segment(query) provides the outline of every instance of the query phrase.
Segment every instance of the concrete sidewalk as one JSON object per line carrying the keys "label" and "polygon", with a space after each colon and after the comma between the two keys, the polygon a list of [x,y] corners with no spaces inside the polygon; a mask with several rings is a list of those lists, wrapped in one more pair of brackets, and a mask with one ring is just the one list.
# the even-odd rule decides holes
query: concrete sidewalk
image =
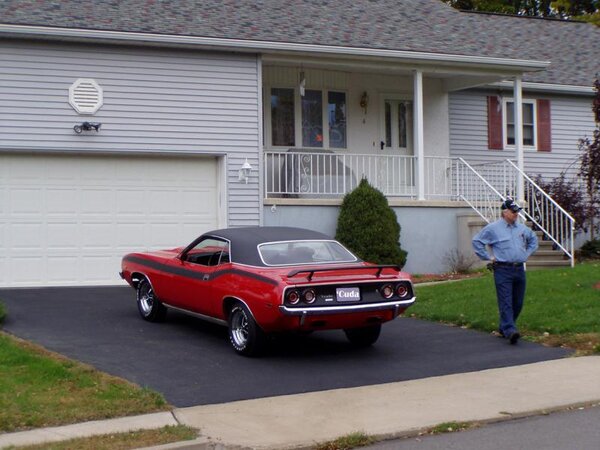
{"label": "concrete sidewalk", "polygon": [[316,444],[359,431],[381,439],[410,435],[445,422],[487,422],[504,420],[600,402],[600,355],[556,360],[518,366],[379,385],[282,396],[220,404],[176,409],[171,413],[162,413],[24,432],[0,435],[0,448],[12,445],[21,445],[144,428],[153,428],[180,423],[199,429],[202,437],[196,441],[165,445],[154,449],[227,449],[240,448],[263,449],[287,449],[310,448]]}

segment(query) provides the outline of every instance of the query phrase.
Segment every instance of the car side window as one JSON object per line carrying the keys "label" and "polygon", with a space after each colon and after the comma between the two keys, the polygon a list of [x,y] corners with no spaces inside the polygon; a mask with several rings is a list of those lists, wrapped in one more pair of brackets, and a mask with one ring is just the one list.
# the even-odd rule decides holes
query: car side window
{"label": "car side window", "polygon": [[213,238],[205,238],[188,251],[185,256],[185,261],[194,264],[206,266],[214,266],[228,262],[229,262],[229,242]]}

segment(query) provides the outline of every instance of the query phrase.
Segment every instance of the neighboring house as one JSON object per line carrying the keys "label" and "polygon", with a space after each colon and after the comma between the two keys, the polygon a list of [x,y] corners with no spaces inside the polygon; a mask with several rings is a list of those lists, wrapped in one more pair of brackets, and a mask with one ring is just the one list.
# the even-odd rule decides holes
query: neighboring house
{"label": "neighboring house", "polygon": [[[501,190],[514,195],[518,172],[492,171],[490,163],[511,159],[528,174],[553,177],[572,166],[577,156],[577,140],[594,130],[591,106],[593,78],[600,68],[600,29],[588,24],[458,12],[439,1],[362,0],[329,2],[295,1],[102,1],[0,1],[0,286],[117,284],[120,256],[130,251],[178,246],[209,229],[261,224],[303,226],[334,235],[340,199],[364,176],[387,195],[402,227],[401,244],[409,253],[406,269],[413,272],[440,272],[446,269],[445,257],[456,247],[467,253],[463,231],[473,211],[467,201],[481,208],[483,197],[468,197],[477,176],[459,157]],[[85,122],[101,124],[99,130],[74,131]],[[512,102],[522,103],[523,114],[513,114]],[[510,190],[498,176],[511,179]]]}

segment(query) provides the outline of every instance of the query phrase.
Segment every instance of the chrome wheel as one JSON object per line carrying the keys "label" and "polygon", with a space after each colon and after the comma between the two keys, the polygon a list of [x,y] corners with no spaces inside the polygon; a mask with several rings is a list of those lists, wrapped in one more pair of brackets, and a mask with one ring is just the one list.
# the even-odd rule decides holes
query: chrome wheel
{"label": "chrome wheel", "polygon": [[261,352],[264,342],[264,333],[254,319],[247,307],[243,304],[239,302],[234,304],[230,311],[228,319],[228,329],[230,342],[234,350],[241,355],[249,356],[256,355]]}
{"label": "chrome wheel", "polygon": [[231,323],[231,337],[235,346],[241,349],[245,348],[248,342],[249,334],[249,327],[248,318],[245,311],[241,307],[237,307],[232,310]]}
{"label": "chrome wheel", "polygon": [[155,294],[151,284],[145,277],[139,281],[137,288],[137,302],[138,310],[143,319],[153,322],[159,322],[165,319],[167,311],[166,307],[162,304]]}
{"label": "chrome wheel", "polygon": [[140,312],[145,316],[148,316],[151,312],[155,301],[154,297],[154,293],[150,284],[146,281],[140,283],[140,286],[138,290],[138,300],[140,308]]}

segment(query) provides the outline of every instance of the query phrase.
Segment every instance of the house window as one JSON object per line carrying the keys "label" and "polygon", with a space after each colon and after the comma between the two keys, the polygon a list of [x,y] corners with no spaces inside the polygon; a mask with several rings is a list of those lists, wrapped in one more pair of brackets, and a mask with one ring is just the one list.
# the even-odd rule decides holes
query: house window
{"label": "house window", "polygon": [[306,90],[305,95],[301,97],[302,125],[302,146],[307,147],[323,147],[323,115],[322,92],[317,90]]}
{"label": "house window", "polygon": [[342,92],[336,92],[330,91],[328,94],[328,104],[327,108],[329,127],[329,147],[334,148],[346,148],[346,125],[347,121],[346,104],[346,94]]}
{"label": "house window", "polygon": [[281,146],[295,146],[294,100],[294,89],[285,89],[275,88],[271,90],[271,101],[272,145]]}
{"label": "house window", "polygon": [[[303,97],[297,90],[290,88],[271,88],[271,114],[270,119],[271,133],[271,146],[278,146],[295,147],[297,142],[301,142],[301,147],[316,148],[347,148],[347,112],[346,93],[334,91],[306,89]],[[298,111],[296,108],[297,100],[299,104]]]}
{"label": "house window", "polygon": [[386,99],[384,102],[384,143],[386,148],[401,149],[407,149],[409,146],[409,128],[408,124],[409,120],[410,102],[403,100]]}
{"label": "house window", "polygon": [[[523,145],[529,147],[535,147],[536,143],[535,138],[536,134],[535,111],[535,102],[532,100],[523,100],[522,104],[523,124]],[[514,102],[507,100],[505,103],[505,126],[506,146],[515,146],[514,108]]]}

